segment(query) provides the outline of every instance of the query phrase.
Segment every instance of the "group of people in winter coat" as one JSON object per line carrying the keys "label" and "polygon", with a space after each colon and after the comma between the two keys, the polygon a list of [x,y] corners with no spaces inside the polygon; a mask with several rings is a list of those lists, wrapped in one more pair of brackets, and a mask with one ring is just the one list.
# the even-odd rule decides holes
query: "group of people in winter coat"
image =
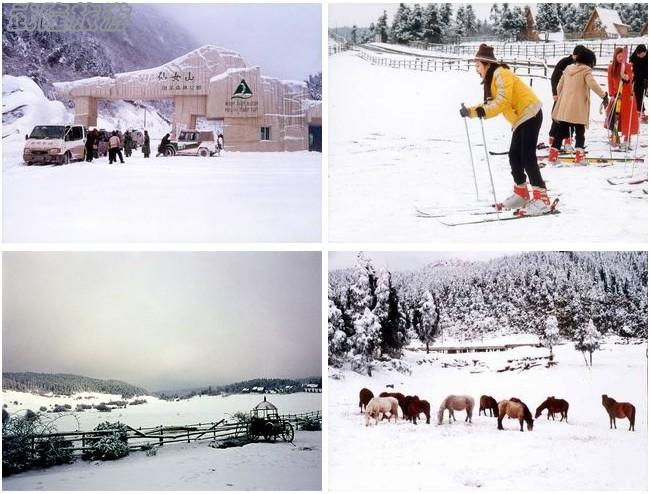
{"label": "group of people in winter coat", "polygon": [[[117,163],[119,157],[120,163],[124,164],[124,156],[128,157],[132,157],[132,151],[136,146],[131,132],[127,131],[123,134],[118,130],[113,130],[109,136],[96,128],[87,133],[85,146],[86,150],[86,161],[91,162],[95,159],[108,153],[109,164]],[[144,132],[144,141],[142,147],[142,152],[145,158],[150,157],[150,139],[147,129]],[[122,148],[124,151],[124,155],[122,153]]]}
{"label": "group of people in winter coat", "polygon": [[[643,96],[647,89],[647,50],[645,45],[639,45],[630,59],[630,63],[621,71],[623,48],[617,48],[608,70],[609,92],[602,89],[593,77],[592,70],[596,63],[595,53],[584,46],[578,45],[571,55],[559,61],[551,78],[551,83],[554,101],[550,134],[549,163],[557,163],[562,143],[569,144],[572,133],[576,135],[575,160],[578,164],[585,159],[585,128],[589,125],[590,102],[590,91],[596,93],[607,110],[606,126],[611,126],[611,119],[616,118],[616,136],[611,135],[618,140],[620,130],[629,146],[630,136],[637,133],[640,118],[647,121],[647,117],[641,116],[635,111],[642,108]],[[493,47],[481,44],[474,58],[476,71],[482,79],[483,89],[483,104],[461,108],[460,113],[463,118],[489,118],[502,114],[512,126],[511,144],[508,154],[514,186],[512,195],[494,205],[499,210],[516,210],[521,215],[535,216],[551,212],[551,204],[537,159],[537,143],[543,119],[542,104],[531,88],[512,72],[506,64],[497,61]]]}

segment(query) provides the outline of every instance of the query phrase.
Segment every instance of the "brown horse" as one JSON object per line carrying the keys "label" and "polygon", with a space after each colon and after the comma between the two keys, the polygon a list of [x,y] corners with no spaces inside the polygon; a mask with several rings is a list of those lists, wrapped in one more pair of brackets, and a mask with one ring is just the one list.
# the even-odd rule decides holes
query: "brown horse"
{"label": "brown horse", "polygon": [[490,410],[490,417],[494,417],[498,416],[498,404],[496,400],[492,396],[486,395],[482,395],[480,398],[479,416],[482,411],[484,415],[487,416],[486,410]]}
{"label": "brown horse", "polygon": [[383,397],[393,397],[397,399],[398,401],[399,406],[402,411],[403,418],[406,418],[407,414],[406,404],[405,401],[405,397],[402,393],[396,392],[383,392],[378,396]]}
{"label": "brown horse", "polygon": [[422,413],[426,416],[426,423],[430,425],[430,405],[428,401],[424,400],[420,400],[416,397],[408,397],[407,402],[407,414],[406,416],[408,420],[412,420],[413,424],[417,424],[417,418],[419,418],[419,414]]}
{"label": "brown horse", "polygon": [[520,425],[520,431],[523,431],[523,424],[526,420],[528,431],[532,431],[534,421],[530,411],[526,405],[520,400],[516,398],[512,398],[509,400],[503,400],[497,404],[499,412],[498,419],[498,430],[504,430],[502,423],[503,418],[507,415],[510,418],[515,418],[519,419]]}
{"label": "brown horse", "polygon": [[467,415],[465,421],[471,423],[471,421],[474,405],[474,400],[471,396],[465,395],[461,396],[453,395],[449,395],[441,404],[438,413],[438,425],[441,425],[443,421],[444,411],[449,410],[449,424],[453,418],[455,422],[454,410],[458,411],[465,410]]}
{"label": "brown horse", "polygon": [[370,390],[366,388],[362,388],[359,393],[359,401],[360,413],[363,413],[364,408],[367,408],[367,405],[374,396],[374,395],[371,390]]}
{"label": "brown horse", "polygon": [[564,420],[568,422],[567,414],[568,414],[569,403],[563,399],[557,399],[553,396],[546,399],[536,410],[535,418],[541,417],[542,410],[547,409],[547,420],[552,417],[555,421],[555,414],[560,412],[561,416],[560,421]]}
{"label": "brown horse", "polygon": [[602,396],[602,403],[609,415],[610,421],[610,430],[612,426],[616,429],[615,418],[628,418],[630,423],[629,426],[628,431],[634,431],[635,419],[635,407],[631,403],[623,402],[618,402],[612,398],[608,397],[605,393]]}

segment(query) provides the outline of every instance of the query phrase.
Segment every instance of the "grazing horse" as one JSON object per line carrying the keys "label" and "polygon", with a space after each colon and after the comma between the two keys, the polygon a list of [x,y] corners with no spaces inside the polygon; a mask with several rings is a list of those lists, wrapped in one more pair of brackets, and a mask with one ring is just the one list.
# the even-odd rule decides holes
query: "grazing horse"
{"label": "grazing horse", "polygon": [[482,411],[484,415],[487,416],[486,410],[490,410],[490,417],[494,417],[498,416],[498,404],[496,400],[492,396],[486,395],[482,395],[480,398],[479,416]]}
{"label": "grazing horse", "polygon": [[413,424],[417,424],[417,419],[420,413],[424,413],[426,417],[426,423],[430,425],[430,405],[428,401],[424,400],[420,400],[416,397],[408,397],[411,398],[407,400],[407,416],[408,420],[412,420]]}
{"label": "grazing horse", "polygon": [[498,430],[504,430],[502,423],[503,418],[507,415],[510,418],[515,418],[519,419],[520,425],[520,431],[523,431],[523,424],[526,420],[528,431],[532,431],[534,420],[528,407],[520,400],[516,398],[512,398],[509,400],[503,400],[498,403],[498,408],[499,412],[498,419]]}
{"label": "grazing horse", "polygon": [[555,414],[560,412],[561,416],[560,422],[563,420],[568,422],[567,414],[568,412],[569,404],[566,400],[562,399],[557,399],[553,396],[547,398],[544,402],[537,407],[535,417],[536,418],[540,417],[542,413],[542,410],[547,409],[547,420],[552,417],[555,421]]}
{"label": "grazing horse", "polygon": [[465,410],[467,414],[465,421],[471,423],[471,421],[474,405],[474,400],[471,396],[465,395],[449,395],[441,404],[438,413],[438,425],[442,425],[443,419],[444,411],[449,410],[449,424],[453,418],[455,422],[454,410],[458,411]]}
{"label": "grazing horse", "polygon": [[374,419],[376,424],[385,417],[387,413],[390,413],[389,422],[392,417],[397,423],[398,409],[398,399],[391,397],[373,397],[366,406],[365,417],[366,426],[368,426],[371,419]]}
{"label": "grazing horse", "polygon": [[602,396],[602,403],[609,415],[610,421],[610,430],[613,426],[616,430],[616,425],[615,418],[628,418],[630,423],[629,426],[628,431],[634,431],[635,421],[635,407],[631,403],[625,402],[618,402],[612,398],[608,397],[605,393]]}
{"label": "grazing horse", "polygon": [[371,390],[370,390],[366,388],[362,388],[359,393],[359,401],[360,413],[363,413],[364,406],[365,407],[367,408],[367,405],[374,396],[374,395]]}
{"label": "grazing horse", "polygon": [[397,399],[398,401],[399,406],[402,411],[403,418],[406,418],[407,416],[405,397],[402,393],[396,392],[383,392],[378,396],[383,397],[392,397]]}

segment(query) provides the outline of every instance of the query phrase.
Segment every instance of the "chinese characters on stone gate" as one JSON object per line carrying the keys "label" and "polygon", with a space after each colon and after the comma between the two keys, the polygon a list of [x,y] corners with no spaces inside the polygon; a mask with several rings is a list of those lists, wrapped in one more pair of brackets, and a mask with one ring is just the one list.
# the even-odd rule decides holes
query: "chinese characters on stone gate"
{"label": "chinese characters on stone gate", "polygon": [[11,5],[11,9],[8,14],[7,31],[16,32],[20,31],[41,32],[122,32],[126,30],[131,20],[132,7],[125,3],[100,4],[92,3],[45,3],[16,3]]}
{"label": "chinese characters on stone gate", "polygon": [[226,113],[230,113],[257,114],[258,110],[258,101],[237,100],[225,101],[225,109]]}
{"label": "chinese characters on stone gate", "polygon": [[164,91],[185,90],[201,90],[203,85],[194,83],[195,78],[191,71],[184,73],[180,73],[176,70],[171,76],[161,70],[158,75],[158,80],[163,82],[160,89]]}

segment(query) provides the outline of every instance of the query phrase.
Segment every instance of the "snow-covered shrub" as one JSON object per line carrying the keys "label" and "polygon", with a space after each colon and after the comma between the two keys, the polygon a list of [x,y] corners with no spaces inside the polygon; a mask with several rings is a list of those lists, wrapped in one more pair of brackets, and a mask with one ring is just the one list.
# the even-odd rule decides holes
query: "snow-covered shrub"
{"label": "snow-covered shrub", "polygon": [[153,443],[147,443],[143,445],[142,444],[141,448],[145,453],[145,455],[149,457],[154,456],[156,456],[158,450],[158,446]]}
{"label": "snow-covered shrub", "polygon": [[233,420],[236,422],[248,422],[250,418],[248,414],[246,412],[242,411],[238,411],[233,414],[232,415]]}
{"label": "snow-covered shrub", "polygon": [[322,431],[322,426],[321,421],[315,418],[306,418],[299,422],[298,426],[298,430],[307,431]]}
{"label": "snow-covered shrub", "polygon": [[112,409],[104,403],[101,403],[95,407],[98,411],[103,412],[111,412]]}
{"label": "snow-covered shrub", "polygon": [[394,359],[392,358],[385,361],[381,362],[381,367],[386,370],[391,371],[395,371],[403,374],[410,375],[412,374],[412,370],[409,364],[399,359]]}
{"label": "snow-covered shrub", "polygon": [[[599,349],[602,336],[595,326],[593,320],[589,319],[586,325],[582,325],[577,328],[574,334],[575,349],[583,353],[583,357],[587,353],[589,353],[589,361],[588,365],[592,367],[592,360],[593,352]],[[585,362],[587,365],[586,356],[585,358]]]}
{"label": "snow-covered shrub", "polygon": [[125,425],[119,422],[112,423],[107,421],[95,426],[94,430],[99,432],[106,431],[112,431],[112,432],[90,440],[88,442],[88,446],[90,450],[84,452],[83,458],[87,460],[115,460],[127,456],[129,453],[127,438],[127,429]]}
{"label": "snow-covered shrub", "polygon": [[68,411],[66,410],[68,409],[64,406],[60,405],[55,405],[52,411],[55,413],[60,413]]}
{"label": "snow-covered shrub", "polygon": [[72,462],[71,442],[58,437],[48,436],[44,437],[34,437],[56,432],[56,427],[49,425],[44,425],[40,416],[29,409],[26,414],[19,416],[10,416],[3,422],[2,435],[2,470],[3,476],[9,475],[30,469],[34,466],[45,467]]}
{"label": "snow-covered shrub", "polygon": [[45,412],[47,411],[47,407],[46,406],[43,406],[39,407],[39,409],[41,412]]}

